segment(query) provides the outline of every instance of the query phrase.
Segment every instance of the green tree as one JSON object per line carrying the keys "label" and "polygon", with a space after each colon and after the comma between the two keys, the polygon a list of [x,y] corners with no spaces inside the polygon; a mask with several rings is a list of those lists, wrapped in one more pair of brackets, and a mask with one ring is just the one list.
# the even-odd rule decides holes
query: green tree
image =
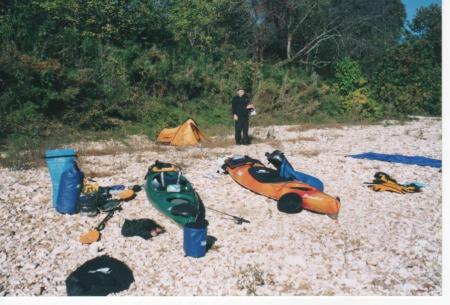
{"label": "green tree", "polygon": [[236,0],[175,0],[170,3],[169,10],[169,16],[170,28],[176,42],[202,52],[213,54],[219,53],[225,54],[236,45],[240,44],[247,16],[243,8],[242,1]]}
{"label": "green tree", "polygon": [[442,28],[441,7],[436,4],[432,4],[427,7],[420,7],[417,12],[415,17],[409,25],[413,32],[420,36],[420,40],[424,45],[424,47],[431,48],[434,54],[433,58],[436,63],[440,63],[441,59],[442,41]]}
{"label": "green tree", "polygon": [[395,113],[406,114],[410,113],[440,115],[441,110],[441,9],[436,4],[420,8],[412,23],[411,32],[407,32],[403,42],[387,51],[372,78],[378,100]]}
{"label": "green tree", "polygon": [[[380,55],[387,46],[394,44],[398,41],[405,18],[405,10],[401,0],[383,0],[379,1],[361,0],[357,1],[351,0],[301,0],[284,0],[280,1],[270,0],[254,0],[249,2],[249,9],[253,18],[254,38],[253,46],[257,48],[258,52],[265,50],[267,57],[278,59],[277,67],[291,63],[311,65],[315,67],[331,66],[340,59],[348,56],[360,60],[366,60],[374,56]],[[264,34],[268,37],[260,37]]]}
{"label": "green tree", "polygon": [[337,89],[336,90],[340,97],[341,110],[344,114],[351,115],[353,119],[365,118],[368,119],[379,119],[382,114],[382,106],[374,100],[372,91],[363,75],[357,62],[348,58],[345,58],[336,64],[335,80]]}
{"label": "green tree", "polygon": [[362,73],[357,62],[354,61],[347,57],[337,63],[335,76],[336,80],[340,93],[346,95],[357,88],[366,83],[366,80],[364,80]]}

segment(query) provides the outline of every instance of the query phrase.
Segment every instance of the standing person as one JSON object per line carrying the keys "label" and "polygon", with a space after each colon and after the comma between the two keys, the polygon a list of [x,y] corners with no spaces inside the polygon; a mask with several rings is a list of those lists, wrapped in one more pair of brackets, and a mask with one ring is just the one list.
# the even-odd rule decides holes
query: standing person
{"label": "standing person", "polygon": [[235,140],[237,145],[243,144],[246,145],[250,144],[248,135],[249,121],[249,110],[254,109],[254,105],[250,103],[249,99],[246,95],[244,89],[239,89],[236,96],[233,97],[232,102],[232,110],[233,118],[235,125]]}

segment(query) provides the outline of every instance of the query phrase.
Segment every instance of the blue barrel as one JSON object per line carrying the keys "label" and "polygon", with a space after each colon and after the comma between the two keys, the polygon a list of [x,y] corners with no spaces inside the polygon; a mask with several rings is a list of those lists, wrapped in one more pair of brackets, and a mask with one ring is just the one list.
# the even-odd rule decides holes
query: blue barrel
{"label": "blue barrel", "polygon": [[60,181],[56,207],[57,211],[64,214],[74,214],[78,212],[77,206],[82,188],[82,184],[84,175],[77,167],[76,163],[72,163],[72,168],[62,173]]}
{"label": "blue barrel", "polygon": [[196,257],[197,258],[205,256],[206,252],[207,238],[207,221],[201,221],[199,222],[194,222],[188,223],[183,226],[183,233],[184,237],[183,244],[184,251],[186,256]]}
{"label": "blue barrel", "polygon": [[60,178],[63,172],[71,168],[76,159],[76,151],[72,149],[60,149],[58,150],[47,150],[45,157],[49,171],[52,183],[53,205],[56,209],[56,204],[58,195]]}

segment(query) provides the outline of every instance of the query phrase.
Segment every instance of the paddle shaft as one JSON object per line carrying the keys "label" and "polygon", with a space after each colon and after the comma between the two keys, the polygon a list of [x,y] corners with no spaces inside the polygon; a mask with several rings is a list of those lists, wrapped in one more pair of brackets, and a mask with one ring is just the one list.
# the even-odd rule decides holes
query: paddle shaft
{"label": "paddle shaft", "polygon": [[98,231],[100,231],[104,229],[106,223],[109,219],[113,217],[114,214],[117,209],[118,208],[114,209],[108,212],[108,214],[106,216],[95,229]]}
{"label": "paddle shaft", "polygon": [[240,223],[244,223],[242,222],[249,223],[251,222],[241,217],[236,216],[232,215],[229,214],[212,208],[208,207],[205,208],[208,209],[224,215],[231,217],[235,220],[239,222]]}

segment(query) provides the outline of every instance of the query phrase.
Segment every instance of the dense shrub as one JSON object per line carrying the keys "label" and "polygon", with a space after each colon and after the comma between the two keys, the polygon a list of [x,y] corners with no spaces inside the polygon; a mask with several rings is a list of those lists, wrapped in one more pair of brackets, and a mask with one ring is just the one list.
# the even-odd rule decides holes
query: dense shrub
{"label": "dense shrub", "polygon": [[[238,87],[246,89],[260,114],[253,122],[288,123],[321,120],[344,120],[377,119],[385,115],[404,115],[415,113],[439,115],[441,106],[441,75],[440,6],[432,6],[420,10],[410,29],[398,43],[391,43],[400,30],[398,22],[404,20],[399,2],[384,1],[375,8],[390,16],[390,49],[381,44],[382,38],[370,23],[364,24],[364,31],[350,33],[341,40],[352,41],[355,35],[364,35],[364,46],[358,46],[356,53],[344,47],[341,55],[313,46],[315,40],[302,40],[300,32],[317,35],[328,25],[329,19],[313,19],[319,11],[308,17],[295,36],[293,48],[312,47],[296,60],[285,64],[284,37],[274,37],[274,34],[285,35],[287,4],[300,15],[290,16],[299,19],[306,12],[292,2],[272,2],[266,9],[282,14],[277,17],[262,14],[263,7],[254,7],[254,1],[222,0],[165,1],[145,0],[121,1],[99,0],[18,0],[0,2],[0,140],[5,147],[12,143],[27,147],[45,137],[55,136],[55,130],[90,131],[141,132],[153,137],[163,127],[176,125],[191,116],[205,128],[216,125],[232,126],[230,102]],[[382,59],[364,74],[359,64],[368,62],[363,53],[373,47]],[[352,1],[326,1],[317,6],[330,13],[335,5],[357,10]],[[342,23],[353,22],[351,11],[341,10],[336,16]],[[276,50],[268,49],[267,45],[279,45]],[[357,14],[366,14],[367,10],[358,10]],[[382,7],[392,7],[385,12]]]}
{"label": "dense shrub", "polygon": [[322,117],[332,118],[336,116],[337,105],[337,95],[331,91],[329,86],[316,74],[309,75],[295,71],[286,70],[281,84],[277,83],[276,79],[269,77],[267,70],[262,79],[258,82],[253,99],[257,106],[260,114],[273,118],[278,118],[280,122],[300,122],[309,121],[315,117]]}
{"label": "dense shrub", "polygon": [[373,99],[373,94],[366,80],[363,75],[357,62],[345,57],[344,59],[337,64],[336,67],[334,90],[339,97],[339,102],[338,113],[348,116],[353,120],[364,119],[379,119],[383,113],[383,107]]}

